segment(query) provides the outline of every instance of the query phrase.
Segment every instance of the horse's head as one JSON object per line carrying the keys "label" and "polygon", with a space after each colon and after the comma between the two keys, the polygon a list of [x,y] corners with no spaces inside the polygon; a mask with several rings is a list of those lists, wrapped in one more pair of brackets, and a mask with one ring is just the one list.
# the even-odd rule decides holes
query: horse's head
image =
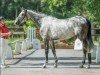
{"label": "horse's head", "polygon": [[21,12],[15,20],[15,25],[19,25],[20,26],[24,24],[28,18],[27,14],[27,10],[22,8],[21,11]]}

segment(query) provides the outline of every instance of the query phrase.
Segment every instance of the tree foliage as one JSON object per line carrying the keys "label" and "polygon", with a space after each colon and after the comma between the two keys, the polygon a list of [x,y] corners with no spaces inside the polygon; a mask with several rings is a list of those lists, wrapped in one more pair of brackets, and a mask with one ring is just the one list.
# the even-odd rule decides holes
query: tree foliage
{"label": "tree foliage", "polygon": [[95,22],[99,23],[100,15],[100,0],[0,0],[0,15],[2,15],[9,19],[15,19],[15,17],[19,14],[20,10],[20,7],[25,7],[23,8],[39,11],[45,13],[49,15],[56,16],[54,17],[61,18],[66,18],[78,15],[81,15],[86,17],[90,19],[90,20],[97,21]]}

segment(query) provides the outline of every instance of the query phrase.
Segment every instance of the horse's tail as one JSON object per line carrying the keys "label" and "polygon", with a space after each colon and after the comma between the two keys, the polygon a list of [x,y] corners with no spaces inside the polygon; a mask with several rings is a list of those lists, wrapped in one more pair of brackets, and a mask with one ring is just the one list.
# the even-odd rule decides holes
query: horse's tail
{"label": "horse's tail", "polygon": [[91,29],[91,24],[89,20],[87,19],[88,30],[87,37],[86,38],[90,49],[93,49],[94,46],[92,38]]}

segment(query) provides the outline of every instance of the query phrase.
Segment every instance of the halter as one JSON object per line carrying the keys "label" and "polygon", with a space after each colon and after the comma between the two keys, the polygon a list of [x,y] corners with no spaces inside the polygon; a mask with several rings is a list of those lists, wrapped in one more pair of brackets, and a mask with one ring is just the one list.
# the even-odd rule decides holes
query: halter
{"label": "halter", "polygon": [[26,16],[27,21],[28,20],[27,11],[26,9],[24,16],[21,20],[20,22],[24,20]]}
{"label": "halter", "polygon": [[[28,15],[30,16],[27,12],[27,10],[25,12],[24,16],[21,21],[24,20],[25,16],[28,21]],[[30,17],[34,22],[37,23],[36,20]],[[39,28],[39,26],[36,25],[37,28]],[[27,15],[28,14],[28,15]],[[24,22],[25,23],[25,22]]]}

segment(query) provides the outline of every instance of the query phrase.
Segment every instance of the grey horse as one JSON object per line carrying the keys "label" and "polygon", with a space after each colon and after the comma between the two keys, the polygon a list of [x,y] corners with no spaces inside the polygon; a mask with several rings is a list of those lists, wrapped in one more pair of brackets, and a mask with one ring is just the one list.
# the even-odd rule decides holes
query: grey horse
{"label": "grey horse", "polygon": [[50,16],[37,12],[30,10],[22,9],[21,13],[18,16],[15,21],[15,24],[20,26],[24,24],[28,19],[30,19],[36,23],[37,28],[41,29],[40,30],[40,34],[44,41],[45,47],[45,62],[43,66],[45,69],[47,62],[48,64],[48,58],[49,46],[51,46],[53,55],[54,55],[55,61],[54,67],[57,67],[58,60],[56,54],[54,40],[68,39],[75,36],[79,39],[80,39],[83,44],[83,58],[82,63],[80,67],[83,68],[85,63],[86,58],[86,54],[88,58],[88,64],[87,68],[90,68],[91,60],[91,48],[92,50],[94,45],[93,43],[91,33],[91,24],[89,20],[81,16],[77,16],[69,18],[63,19],[58,19],[54,17]]}

